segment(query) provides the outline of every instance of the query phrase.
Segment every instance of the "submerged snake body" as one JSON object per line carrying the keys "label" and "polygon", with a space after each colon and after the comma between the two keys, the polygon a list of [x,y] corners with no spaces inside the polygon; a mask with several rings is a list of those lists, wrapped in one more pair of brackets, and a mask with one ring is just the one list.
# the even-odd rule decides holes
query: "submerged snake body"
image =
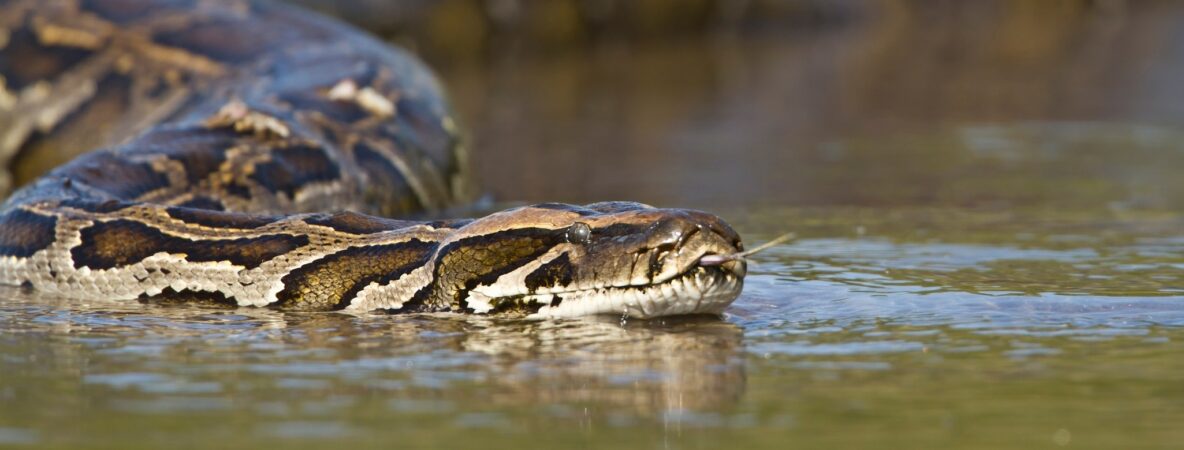
{"label": "submerged snake body", "polygon": [[335,21],[265,1],[0,0],[0,158],[15,168],[15,177],[0,180],[8,188],[39,172],[36,160],[67,160],[83,149],[99,147],[47,172],[13,194],[0,212],[0,283],[71,298],[210,301],[293,310],[444,311],[562,316],[613,313],[641,317],[722,311],[739,293],[745,269],[742,260],[705,268],[697,262],[705,255],[739,252],[740,238],[715,215],[614,201],[584,206],[548,204],[512,209],[474,220],[415,222],[380,217],[436,210],[464,202],[469,189],[463,150],[441,89],[429,71],[414,58]]}

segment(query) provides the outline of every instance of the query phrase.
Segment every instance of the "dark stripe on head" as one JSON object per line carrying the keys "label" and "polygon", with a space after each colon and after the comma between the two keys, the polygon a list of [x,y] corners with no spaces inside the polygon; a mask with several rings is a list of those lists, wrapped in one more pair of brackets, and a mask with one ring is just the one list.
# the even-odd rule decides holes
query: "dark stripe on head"
{"label": "dark stripe on head", "polygon": [[215,228],[232,229],[255,229],[276,222],[280,217],[254,215],[242,213],[225,212],[208,209],[197,209],[186,207],[170,207],[165,210],[169,216],[186,223]]}
{"label": "dark stripe on head", "polygon": [[646,235],[653,224],[645,223],[641,224],[623,223],[616,223],[604,227],[600,227],[592,229],[592,236],[596,238],[601,238],[640,235]]}
{"label": "dark stripe on head", "polygon": [[107,151],[85,154],[54,173],[59,176],[71,178],[75,183],[81,183],[108,193],[120,199],[130,200],[157,189],[169,187],[169,181],[166,174],[158,172],[147,162],[136,162],[130,161],[120,155]]}
{"label": "dark stripe on head", "polygon": [[311,146],[295,146],[286,148],[278,148],[273,151],[271,161],[257,164],[253,174],[249,177],[262,186],[273,192],[285,192],[289,198],[294,198],[296,191],[308,184],[313,182],[336,181],[340,176],[339,166],[329,158],[324,149]]}
{"label": "dark stripe on head", "polygon": [[357,293],[372,283],[385,284],[400,277],[425,263],[437,244],[418,240],[411,240],[403,243],[349,248],[314,261],[298,268],[282,278],[284,289],[278,293],[276,307],[287,310],[340,310],[348,306]]}
{"label": "dark stripe on head", "polygon": [[45,216],[22,209],[15,209],[0,215],[0,255],[20,257],[28,257],[36,252],[49,246],[54,242],[57,218],[52,216]]}
{"label": "dark stripe on head", "polygon": [[227,261],[246,268],[255,268],[267,261],[308,244],[308,237],[301,235],[296,236],[283,234],[267,235],[251,238],[194,240],[165,234],[158,230],[138,222],[127,220],[116,220],[98,223],[81,230],[81,244],[70,251],[76,268],[87,267],[96,270],[110,269],[119,266],[137,263],[156,253],[183,254],[189,262],[206,262]]}
{"label": "dark stripe on head", "polygon": [[567,253],[564,253],[559,256],[544,264],[526,277],[525,282],[530,293],[535,293],[539,288],[546,287],[557,287],[569,285],[573,279],[573,268]]}
{"label": "dark stripe on head", "polygon": [[483,284],[491,284],[501,276],[535,260],[555,245],[564,242],[564,230],[554,230],[538,228],[523,228],[470,237],[453,242],[441,250],[434,270],[437,282],[443,287],[436,294],[443,297],[445,303],[451,304],[455,302],[461,310],[468,309],[466,298],[469,291]]}
{"label": "dark stripe on head", "polygon": [[368,234],[400,229],[418,224],[418,222],[394,220],[372,216],[347,211],[331,214],[318,214],[303,220],[309,224],[329,227],[341,232],[353,234]]}

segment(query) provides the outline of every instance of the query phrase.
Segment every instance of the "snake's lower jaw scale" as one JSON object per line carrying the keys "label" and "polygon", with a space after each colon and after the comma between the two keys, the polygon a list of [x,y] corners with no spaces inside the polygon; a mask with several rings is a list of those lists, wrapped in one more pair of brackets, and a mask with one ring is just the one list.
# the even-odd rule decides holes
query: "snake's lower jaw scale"
{"label": "snake's lower jaw scale", "polygon": [[719,314],[737,298],[743,288],[743,278],[721,275],[691,276],[674,280],[667,284],[629,288],[613,288],[580,294],[567,294],[568,300],[557,306],[544,306],[531,317],[539,318],[558,318],[591,315],[615,315],[632,318],[647,319],[679,315],[706,314]]}
{"label": "snake's lower jaw scale", "polygon": [[629,202],[604,202],[584,206],[544,204],[505,211],[474,221],[416,222],[376,217],[450,207],[469,198],[465,149],[436,80],[420,62],[352,28],[282,4],[256,0],[248,10],[219,2],[180,7],[172,2],[129,13],[120,2],[13,0],[0,4],[5,40],[0,47],[0,62],[23,58],[20,64],[0,64],[0,162],[47,149],[107,148],[81,155],[46,154],[49,160],[70,160],[13,194],[0,212],[0,283],[26,286],[53,295],[82,298],[194,301],[306,311],[450,311],[547,317],[623,313],[634,318],[722,311],[742,288],[743,260],[700,268],[703,255],[739,253],[739,237],[720,218],[697,211],[662,209]]}

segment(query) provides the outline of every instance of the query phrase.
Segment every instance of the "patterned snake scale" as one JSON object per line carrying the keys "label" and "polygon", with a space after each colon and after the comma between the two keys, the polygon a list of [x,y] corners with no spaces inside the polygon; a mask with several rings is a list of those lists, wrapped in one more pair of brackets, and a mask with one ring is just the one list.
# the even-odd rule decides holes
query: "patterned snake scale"
{"label": "patterned snake scale", "polygon": [[383,218],[464,205],[471,198],[464,149],[441,88],[431,72],[415,58],[350,27],[287,5],[250,0],[0,0],[0,159],[12,170],[0,180],[6,191],[19,186],[0,210],[0,285],[20,286],[54,298],[216,303],[304,311],[460,312],[558,317],[608,313],[639,317],[721,312],[740,293],[745,267],[741,260],[709,267],[698,263],[704,255],[739,253],[740,237],[717,216],[619,201],[585,205],[542,204],[506,210],[479,219],[424,222]]}

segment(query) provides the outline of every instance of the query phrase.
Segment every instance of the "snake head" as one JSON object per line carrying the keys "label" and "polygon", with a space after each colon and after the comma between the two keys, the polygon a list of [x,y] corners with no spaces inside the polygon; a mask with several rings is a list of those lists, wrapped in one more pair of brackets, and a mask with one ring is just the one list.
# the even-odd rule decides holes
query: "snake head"
{"label": "snake head", "polygon": [[655,208],[638,203],[608,202],[580,206],[548,203],[506,210],[472,222],[442,244],[434,259],[438,302],[450,304],[450,309],[486,313],[518,312],[535,317],[561,317],[619,313],[630,317],[645,318],[682,314],[718,314],[739,295],[746,269],[743,259],[709,266],[698,263],[705,256],[734,254],[743,249],[739,235],[717,216],[693,210]]}

